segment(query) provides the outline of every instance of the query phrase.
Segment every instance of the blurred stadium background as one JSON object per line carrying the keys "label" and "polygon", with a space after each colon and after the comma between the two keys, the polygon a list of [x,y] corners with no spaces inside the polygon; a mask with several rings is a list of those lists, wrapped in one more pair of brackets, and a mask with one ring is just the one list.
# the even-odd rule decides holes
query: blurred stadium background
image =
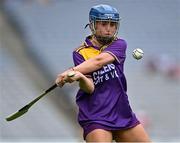
{"label": "blurred stadium background", "polygon": [[[112,5],[118,9],[122,18],[119,34],[120,37],[126,39],[128,46],[125,70],[128,82],[128,93],[131,105],[148,132],[153,141],[162,142],[167,141],[171,142],[173,141],[180,142],[180,0],[100,0],[96,1],[86,0],[1,0],[0,4],[0,101],[0,141],[3,142],[50,141],[50,142],[57,141],[62,142],[69,141],[76,142],[83,141],[82,136],[82,132],[76,120],[76,116],[77,108],[75,102],[75,94],[78,89],[76,84],[67,85],[62,89],[56,89],[33,106],[27,114],[20,118],[11,122],[6,122],[5,117],[19,109],[33,99],[43,91],[52,85],[58,73],[74,65],[71,58],[73,49],[79,45],[90,32],[89,30],[84,28],[88,21],[88,12],[92,6],[100,3]],[[145,53],[143,59],[139,61],[132,59],[132,49],[139,48],[143,49]]]}

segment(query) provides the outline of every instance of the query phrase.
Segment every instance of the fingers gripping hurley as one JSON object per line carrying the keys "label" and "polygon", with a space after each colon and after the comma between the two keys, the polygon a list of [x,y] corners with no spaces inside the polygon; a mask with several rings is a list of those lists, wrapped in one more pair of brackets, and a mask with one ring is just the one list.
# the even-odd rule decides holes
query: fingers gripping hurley
{"label": "fingers gripping hurley", "polygon": [[6,118],[6,121],[11,121],[21,116],[26,113],[33,104],[34,104],[40,99],[48,93],[57,87],[57,85],[55,84],[52,86],[41,94],[41,95],[36,98],[28,104],[26,105],[16,112],[12,114]]}

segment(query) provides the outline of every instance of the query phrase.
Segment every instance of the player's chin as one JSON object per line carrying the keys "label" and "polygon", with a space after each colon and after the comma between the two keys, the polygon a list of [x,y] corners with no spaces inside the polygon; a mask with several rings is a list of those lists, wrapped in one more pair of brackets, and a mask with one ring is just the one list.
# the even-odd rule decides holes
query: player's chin
{"label": "player's chin", "polygon": [[114,39],[114,37],[112,36],[96,36],[97,41],[102,44],[107,44],[111,43]]}

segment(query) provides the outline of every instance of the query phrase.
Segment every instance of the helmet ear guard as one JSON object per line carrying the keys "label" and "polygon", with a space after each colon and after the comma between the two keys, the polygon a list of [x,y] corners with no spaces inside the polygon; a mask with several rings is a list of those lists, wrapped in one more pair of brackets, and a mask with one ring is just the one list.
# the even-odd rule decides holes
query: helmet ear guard
{"label": "helmet ear guard", "polygon": [[96,21],[90,21],[90,22],[89,26],[93,35],[96,33],[95,22]]}
{"label": "helmet ear guard", "polygon": [[94,35],[96,30],[95,29],[95,22],[94,21],[90,21],[90,23],[86,24],[84,28],[85,29],[89,26],[90,29],[93,35]]}

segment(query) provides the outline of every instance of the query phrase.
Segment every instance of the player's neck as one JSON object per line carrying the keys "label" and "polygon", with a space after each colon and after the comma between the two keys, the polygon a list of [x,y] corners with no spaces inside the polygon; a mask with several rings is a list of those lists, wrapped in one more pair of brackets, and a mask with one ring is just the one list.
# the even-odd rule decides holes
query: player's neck
{"label": "player's neck", "polygon": [[91,40],[92,44],[97,47],[101,48],[103,45],[99,43],[95,37],[93,36]]}

